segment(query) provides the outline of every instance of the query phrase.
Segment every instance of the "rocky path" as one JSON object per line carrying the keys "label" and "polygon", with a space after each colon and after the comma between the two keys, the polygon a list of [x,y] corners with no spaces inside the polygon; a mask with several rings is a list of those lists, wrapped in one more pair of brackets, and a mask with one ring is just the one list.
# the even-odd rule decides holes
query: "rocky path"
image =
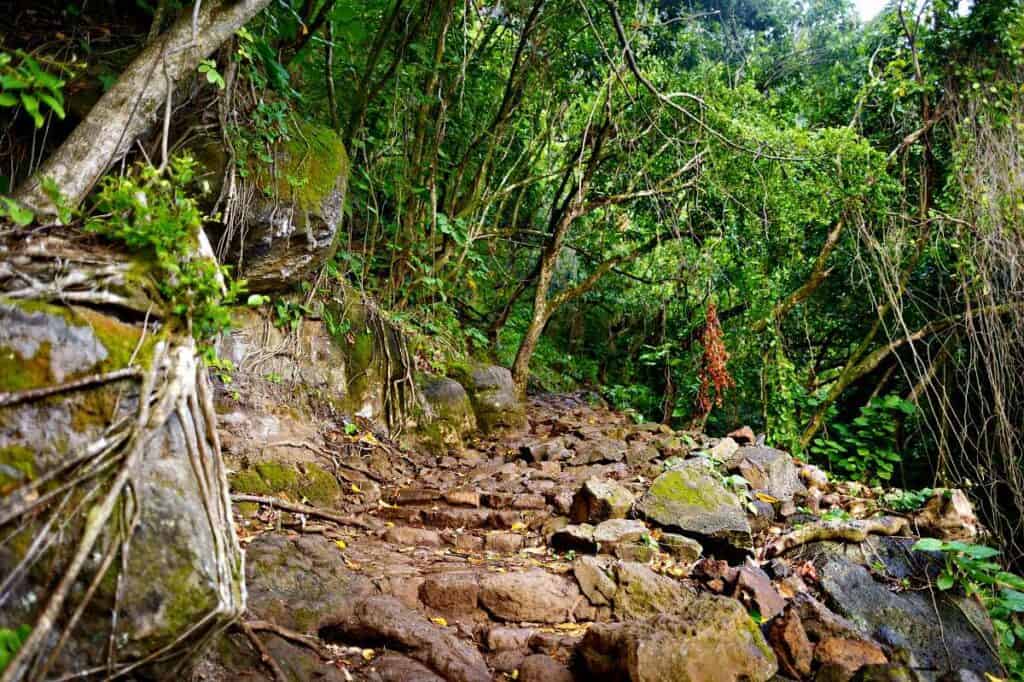
{"label": "rocky path", "polygon": [[756,446],[747,431],[721,440],[631,421],[579,395],[533,397],[525,430],[472,441],[459,456],[412,452],[347,460],[336,470],[347,494],[334,512],[352,515],[356,526],[261,505],[238,506],[240,532],[247,552],[248,624],[223,637],[194,674],[197,680],[347,680],[483,682],[494,679],[539,682],[598,680],[939,679],[979,679],[964,671],[999,673],[983,612],[967,598],[932,593],[927,586],[934,559],[910,550],[913,528],[949,537],[973,533],[972,518],[948,513],[948,495],[914,516],[886,514],[884,500],[860,486],[830,484],[820,470],[802,465],[780,451]]}

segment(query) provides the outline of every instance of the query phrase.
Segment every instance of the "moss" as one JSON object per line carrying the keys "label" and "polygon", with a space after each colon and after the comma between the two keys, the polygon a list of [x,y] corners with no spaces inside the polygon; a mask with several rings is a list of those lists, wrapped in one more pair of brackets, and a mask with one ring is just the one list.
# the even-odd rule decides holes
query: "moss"
{"label": "moss", "polygon": [[341,494],[340,486],[336,478],[331,474],[314,464],[306,464],[303,478],[298,488],[298,493],[315,504],[326,505],[334,503]]}
{"label": "moss", "polygon": [[12,445],[0,449],[0,493],[5,494],[14,488],[35,477],[35,454],[31,449],[21,445]]}
{"label": "moss", "polygon": [[147,368],[157,339],[151,334],[139,346],[143,331],[135,326],[120,321],[114,318],[86,308],[74,307],[71,321],[88,325],[109,354],[100,367],[104,371],[110,371],[127,367],[134,357],[134,364]]}
{"label": "moss", "polygon": [[266,483],[272,492],[290,491],[294,491],[298,488],[299,480],[299,474],[293,467],[285,464],[274,462],[262,462],[254,466],[259,475]]}
{"label": "moss", "polygon": [[733,497],[706,474],[693,467],[671,470],[658,477],[649,491],[649,495],[657,499],[659,504],[678,504],[716,510],[719,506],[736,503]]}
{"label": "moss", "polygon": [[302,211],[319,212],[324,201],[339,185],[339,178],[347,178],[349,170],[349,160],[344,146],[339,136],[328,128],[314,124],[304,123],[278,151],[274,177],[270,177],[271,170],[264,164],[258,164],[255,169],[259,184],[267,191],[281,199],[292,202]]}
{"label": "moss", "polygon": [[244,470],[230,475],[230,488],[236,492],[244,494],[261,495],[266,495],[271,494],[272,490],[256,471],[250,470]]}
{"label": "moss", "polygon": [[113,417],[118,404],[118,391],[102,387],[83,392],[72,401],[68,403],[71,414],[71,426],[76,432],[81,433],[89,432],[93,429],[101,429],[107,426]]}
{"label": "moss", "polygon": [[35,355],[31,358],[22,358],[14,349],[7,346],[0,346],[0,391],[22,391],[49,385],[52,381],[50,370],[50,346],[49,342],[44,342],[39,347]]}
{"label": "moss", "polygon": [[168,639],[175,639],[196,621],[198,617],[212,610],[216,605],[216,597],[213,591],[204,589],[196,584],[196,574],[191,566],[183,566],[162,579],[162,591],[166,594],[171,595],[169,600],[165,602],[162,609],[164,620],[163,632]]}
{"label": "moss", "polygon": [[256,516],[259,510],[259,504],[252,502],[242,502],[235,505],[235,509],[243,516],[250,518]]}

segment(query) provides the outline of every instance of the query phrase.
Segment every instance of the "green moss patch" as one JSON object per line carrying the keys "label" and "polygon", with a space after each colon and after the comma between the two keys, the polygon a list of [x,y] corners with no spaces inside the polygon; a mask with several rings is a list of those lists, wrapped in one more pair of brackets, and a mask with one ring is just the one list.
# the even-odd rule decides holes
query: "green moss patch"
{"label": "green moss patch", "polygon": [[289,140],[282,144],[273,170],[261,163],[255,169],[259,184],[280,199],[291,202],[303,211],[318,212],[326,199],[339,185],[339,178],[346,178],[349,171],[349,159],[340,137],[330,129],[319,125],[306,123],[293,132]]}
{"label": "green moss patch", "polygon": [[337,480],[333,475],[316,464],[306,463],[299,468],[293,465],[279,462],[268,461],[256,464],[253,468],[240,471],[230,475],[230,486],[233,491],[243,494],[285,496],[298,500],[304,499],[315,505],[322,506],[329,506],[336,502],[341,493],[341,488]]}

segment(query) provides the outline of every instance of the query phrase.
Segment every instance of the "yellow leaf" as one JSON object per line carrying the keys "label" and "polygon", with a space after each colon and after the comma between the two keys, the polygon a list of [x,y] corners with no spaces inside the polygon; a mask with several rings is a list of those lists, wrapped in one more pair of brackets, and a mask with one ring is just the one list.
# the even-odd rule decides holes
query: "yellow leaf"
{"label": "yellow leaf", "polygon": [[353,482],[350,486],[351,491],[354,493],[360,494],[362,492],[358,485],[354,483]]}
{"label": "yellow leaf", "polygon": [[396,505],[392,505],[388,503],[383,500],[379,500],[379,507],[385,509],[390,509],[397,508]]}
{"label": "yellow leaf", "polygon": [[771,503],[776,503],[780,501],[779,499],[772,496],[766,493],[760,492],[755,492],[754,494],[755,498],[762,502]]}
{"label": "yellow leaf", "polygon": [[335,541],[335,545],[341,550],[343,550],[347,549],[347,543],[343,540],[340,539]]}
{"label": "yellow leaf", "polygon": [[564,623],[556,624],[555,628],[559,630],[572,630],[579,629],[579,624],[570,622],[566,622]]}
{"label": "yellow leaf", "polygon": [[512,524],[511,529],[514,532],[520,532],[526,530],[527,527],[526,524],[520,521],[521,522],[516,522]]}
{"label": "yellow leaf", "polygon": [[986,672],[985,675],[987,682],[1005,682],[1005,678],[1000,678]]}
{"label": "yellow leaf", "polygon": [[391,528],[395,527],[395,523],[391,521],[388,521],[384,523],[387,528]]}
{"label": "yellow leaf", "polygon": [[361,653],[362,657],[367,661],[372,660],[375,656],[375,651],[372,649],[363,649]]}
{"label": "yellow leaf", "polygon": [[448,623],[446,619],[442,617],[436,617],[429,619],[434,623],[443,627],[447,627]]}

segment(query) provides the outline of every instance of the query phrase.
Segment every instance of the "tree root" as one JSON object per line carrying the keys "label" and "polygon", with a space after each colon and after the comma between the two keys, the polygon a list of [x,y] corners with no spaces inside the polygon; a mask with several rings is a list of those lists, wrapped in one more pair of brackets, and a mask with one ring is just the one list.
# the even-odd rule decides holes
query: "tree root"
{"label": "tree root", "polygon": [[314,637],[288,629],[270,621],[260,620],[244,621],[244,625],[254,631],[264,631],[273,633],[288,641],[312,649],[323,661],[332,661],[336,657]]}
{"label": "tree root", "polygon": [[247,622],[242,622],[237,625],[245,635],[248,640],[260,656],[261,660],[272,673],[275,679],[279,682],[288,682],[288,678],[279,665],[256,634],[253,628]]}
{"label": "tree root", "polygon": [[893,516],[884,516],[879,518],[848,521],[821,521],[805,525],[781,537],[766,547],[764,551],[765,558],[775,557],[795,547],[815,541],[836,541],[858,543],[865,541],[870,534],[892,536],[906,533],[909,529],[908,521],[904,518]]}
{"label": "tree root", "polygon": [[140,376],[140,370],[133,367],[128,367],[111,372],[91,375],[75,380],[66,383],[17,392],[0,392],[0,407],[5,407],[43,398],[60,393],[73,391],[92,387],[97,385]]}
{"label": "tree root", "polygon": [[278,508],[287,511],[319,517],[341,525],[351,526],[368,530],[379,530],[380,524],[353,516],[338,514],[329,510],[297,503],[289,502],[275,497],[238,494],[233,494],[230,499],[234,502],[252,502]]}

